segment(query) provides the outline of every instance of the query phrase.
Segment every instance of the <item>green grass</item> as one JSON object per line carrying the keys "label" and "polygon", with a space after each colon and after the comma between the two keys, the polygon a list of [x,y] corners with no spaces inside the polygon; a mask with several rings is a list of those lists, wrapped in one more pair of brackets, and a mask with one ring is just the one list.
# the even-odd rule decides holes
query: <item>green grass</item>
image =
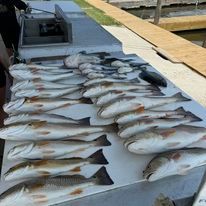
{"label": "green grass", "polygon": [[114,19],[108,16],[102,11],[94,7],[88,3],[84,0],[74,0],[74,2],[78,4],[85,13],[92,18],[97,22],[102,25],[106,25],[108,26],[113,25],[120,26],[121,24]]}

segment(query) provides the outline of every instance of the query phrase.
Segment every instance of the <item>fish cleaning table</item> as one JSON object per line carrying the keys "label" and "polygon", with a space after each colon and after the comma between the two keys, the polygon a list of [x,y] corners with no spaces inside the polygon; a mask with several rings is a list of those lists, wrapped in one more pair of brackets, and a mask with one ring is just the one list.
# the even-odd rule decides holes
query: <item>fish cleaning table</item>
{"label": "fish cleaning table", "polygon": [[[180,199],[191,196],[196,192],[199,185],[205,169],[205,167],[202,167],[194,169],[186,176],[174,176],[150,183],[145,181],[142,176],[142,172],[152,157],[152,155],[147,155],[141,156],[130,153],[123,145],[122,141],[116,134],[108,134],[107,137],[113,146],[103,149],[105,156],[109,163],[106,168],[115,185],[92,189],[88,189],[84,194],[71,199],[65,198],[61,198],[62,203],[55,204],[59,206],[75,206],[79,205],[90,206],[106,206],[110,205],[127,206],[149,206],[153,205],[155,198],[161,193],[173,199]],[[76,27],[76,31],[74,37],[73,35],[74,43],[73,47],[64,46],[54,50],[58,44],[53,47],[45,46],[24,48],[20,46],[20,58],[28,60],[33,58],[46,57],[51,57],[70,54],[84,50],[88,52],[109,52],[111,57],[130,59],[132,58],[136,63],[146,63],[142,59],[134,55],[127,56],[122,53],[121,45],[115,38],[111,36],[97,24],[80,12],[78,11],[75,15],[72,13],[68,13],[67,16],[72,16],[71,21],[74,31]],[[91,124],[107,124],[107,122],[97,118],[97,108],[92,105],[79,105],[73,107],[72,110],[67,108],[61,109],[57,109],[54,113],[77,119],[91,116]],[[205,109],[194,101],[191,102],[177,103],[165,106],[164,109],[175,109],[182,105],[186,111],[190,111],[199,117],[204,120],[196,125],[204,126],[206,122]],[[0,188],[0,192],[4,191],[16,183],[17,182],[5,182],[3,179],[3,175],[8,169],[8,168],[17,163],[8,161],[6,157],[9,149],[16,144],[16,142],[6,141],[4,155]],[[161,91],[167,95],[172,95],[180,91],[187,97],[181,90],[177,88],[167,79],[168,86]],[[95,172],[98,167],[90,168],[88,167],[85,171],[85,176],[89,175],[91,171]],[[95,35],[95,39],[93,35],[87,35],[86,41],[83,30],[86,28]],[[65,80],[68,82],[84,81],[84,79],[79,79]],[[48,61],[47,64],[56,64],[57,61]],[[85,27],[79,28],[80,22],[83,22]],[[149,66],[149,70],[158,72],[153,68]],[[34,18],[39,18],[41,15],[45,17],[46,15],[41,14]],[[59,59],[58,63],[62,64],[63,59]],[[88,153],[84,153],[84,157],[88,157]],[[79,29],[84,29],[80,32],[78,32]],[[77,18],[74,17],[76,14]]]}

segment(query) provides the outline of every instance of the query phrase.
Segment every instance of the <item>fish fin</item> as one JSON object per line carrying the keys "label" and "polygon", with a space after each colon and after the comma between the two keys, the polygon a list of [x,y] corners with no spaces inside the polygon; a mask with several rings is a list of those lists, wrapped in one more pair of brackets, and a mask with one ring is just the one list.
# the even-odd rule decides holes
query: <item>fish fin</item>
{"label": "fish fin", "polygon": [[99,185],[110,185],[114,184],[114,183],[108,174],[106,169],[104,166],[102,167],[91,177],[96,179],[96,183]]}
{"label": "fish fin", "polygon": [[192,122],[201,121],[203,120],[191,112],[187,112],[187,115],[185,115],[190,117]]}
{"label": "fish fin", "polygon": [[117,133],[119,131],[118,124],[114,123],[113,124],[106,126],[103,127],[105,128],[104,131],[107,132],[113,132]]}
{"label": "fish fin", "polygon": [[186,112],[184,108],[182,107],[180,107],[175,110],[173,110],[181,114]]}
{"label": "fish fin", "polygon": [[190,164],[189,167],[184,167],[187,165],[182,165],[181,168],[178,173],[180,175],[187,175],[189,171]]}
{"label": "fish fin", "polygon": [[33,102],[35,102],[39,99],[36,97],[32,97],[26,100],[28,100],[28,101],[32,103]]}
{"label": "fish fin", "polygon": [[180,92],[178,92],[178,93],[172,96],[172,97],[177,99],[181,101],[190,101],[192,100],[188,98],[183,96],[184,95]]}
{"label": "fish fin", "polygon": [[86,98],[82,97],[84,98],[79,99],[81,103],[89,104],[93,104],[94,103],[90,100],[92,99]]}
{"label": "fish fin", "polygon": [[104,165],[108,164],[108,162],[105,157],[103,153],[102,149],[101,149],[97,151],[90,156],[88,158],[92,164],[104,164],[102,165],[106,164]]}
{"label": "fish fin", "polygon": [[135,112],[142,113],[145,111],[144,106],[142,106],[138,107],[135,111]]}
{"label": "fish fin", "polygon": [[34,129],[36,129],[43,126],[48,122],[46,121],[38,121],[40,122],[35,122],[31,123],[32,127],[34,127]]}
{"label": "fish fin", "polygon": [[98,146],[110,146],[111,144],[110,140],[109,142],[106,135],[101,135],[101,136],[94,140],[95,141],[96,141],[95,145]]}
{"label": "fish fin", "polygon": [[161,136],[165,139],[169,137],[175,133],[176,133],[176,130],[174,129],[167,129],[167,130],[160,133]]}
{"label": "fish fin", "polygon": [[90,125],[90,117],[88,117],[81,119],[77,120],[79,124],[88,125]]}

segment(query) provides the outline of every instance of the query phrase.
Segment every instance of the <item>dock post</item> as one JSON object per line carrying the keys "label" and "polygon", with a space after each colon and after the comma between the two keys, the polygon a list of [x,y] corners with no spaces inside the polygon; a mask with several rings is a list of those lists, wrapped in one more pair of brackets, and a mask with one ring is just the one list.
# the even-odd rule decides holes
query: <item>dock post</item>
{"label": "dock post", "polygon": [[204,48],[206,48],[206,40],[204,40],[202,46]]}
{"label": "dock post", "polygon": [[162,0],[157,0],[157,4],[155,12],[154,23],[156,25],[158,25],[161,15],[162,4]]}

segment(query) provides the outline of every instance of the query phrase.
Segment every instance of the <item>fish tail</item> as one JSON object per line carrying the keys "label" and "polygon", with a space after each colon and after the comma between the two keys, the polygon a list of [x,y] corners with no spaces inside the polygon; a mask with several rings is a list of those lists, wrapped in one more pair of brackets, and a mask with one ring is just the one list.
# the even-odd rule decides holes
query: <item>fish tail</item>
{"label": "fish tail", "polygon": [[183,96],[184,95],[180,92],[176,94],[171,97],[175,98],[179,101],[190,101],[192,100],[188,98]]}
{"label": "fish tail", "polygon": [[203,120],[191,112],[188,112],[187,115],[190,119],[192,122],[201,121]]}
{"label": "fish tail", "polygon": [[117,133],[119,130],[118,124],[114,123],[113,124],[106,126],[105,127],[104,131],[107,132],[112,132]]}
{"label": "fish tail", "polygon": [[100,164],[104,165],[108,164],[108,162],[105,157],[103,153],[103,150],[101,149],[97,151],[90,156],[88,157],[91,163],[94,164]]}
{"label": "fish tail", "polygon": [[147,84],[146,89],[149,89],[153,91],[160,91],[160,88],[158,86],[154,85],[148,85]]}
{"label": "fish tail", "polygon": [[79,119],[78,122],[79,124],[88,125],[90,125],[90,117],[85,117],[87,118]]}
{"label": "fish tail", "polygon": [[107,140],[107,136],[105,135],[103,135],[99,137],[95,140],[93,141],[96,141],[95,146],[110,146],[111,144],[112,143]]}
{"label": "fish tail", "polygon": [[95,179],[96,184],[101,185],[110,185],[114,184],[114,183],[107,172],[106,168],[104,166],[102,167],[91,177]]}
{"label": "fish tail", "polygon": [[80,101],[82,103],[89,104],[93,104],[93,102],[88,98],[81,98]]}

